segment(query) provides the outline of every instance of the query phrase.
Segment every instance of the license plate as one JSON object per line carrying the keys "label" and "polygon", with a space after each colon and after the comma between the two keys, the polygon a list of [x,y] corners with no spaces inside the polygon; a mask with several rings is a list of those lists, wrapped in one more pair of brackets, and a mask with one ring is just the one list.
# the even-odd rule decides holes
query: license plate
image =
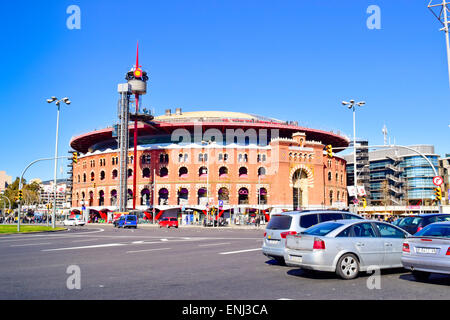
{"label": "license plate", "polygon": [[289,259],[294,262],[297,262],[301,263],[302,262],[302,258],[301,256],[289,255]]}
{"label": "license plate", "polygon": [[278,244],[279,242],[279,240],[268,239],[267,242],[269,244]]}
{"label": "license plate", "polygon": [[436,248],[425,248],[417,247],[416,250],[417,253],[430,254],[436,254],[437,251]]}

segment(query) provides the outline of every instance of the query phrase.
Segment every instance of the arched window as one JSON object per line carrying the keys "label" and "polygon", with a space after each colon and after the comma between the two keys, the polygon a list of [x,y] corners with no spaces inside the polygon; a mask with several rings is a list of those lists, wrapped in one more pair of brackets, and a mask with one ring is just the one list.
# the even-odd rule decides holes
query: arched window
{"label": "arched window", "polygon": [[238,192],[238,204],[248,204],[248,197],[249,193],[247,188],[240,188]]}
{"label": "arched window", "polygon": [[248,171],[246,167],[240,167],[239,170],[239,177],[247,177],[248,175]]}
{"label": "arched window", "polygon": [[223,187],[219,189],[218,194],[218,200],[227,201],[229,200],[229,192],[227,188]]}
{"label": "arched window", "polygon": [[261,188],[259,189],[258,198],[258,204],[267,204],[267,189],[265,188]]}
{"label": "arched window", "polygon": [[95,176],[94,172],[91,172],[90,177],[90,181],[94,181],[95,180]]}
{"label": "arched window", "polygon": [[104,204],[104,192],[105,191],[101,190],[99,192],[99,206],[103,206]]}
{"label": "arched window", "polygon": [[206,188],[200,188],[197,193],[198,199],[198,205],[206,205],[207,203],[207,192]]}
{"label": "arched window", "polygon": [[149,206],[150,204],[150,192],[148,188],[144,188],[141,192],[141,198],[140,205]]}
{"label": "arched window", "polygon": [[266,174],[266,169],[264,167],[260,167],[258,170],[258,176],[265,176]]}
{"label": "arched window", "polygon": [[112,172],[112,179],[117,179],[118,177],[118,170],[116,169],[115,168]]}
{"label": "arched window", "polygon": [[331,172],[328,172],[328,181],[331,181],[332,180],[332,176]]}
{"label": "arched window", "polygon": [[202,167],[199,168],[199,177],[207,177],[208,173],[208,171],[207,167],[202,166]]}
{"label": "arched window", "polygon": [[117,203],[117,192],[114,188],[110,193],[110,204],[111,206],[115,206]]}
{"label": "arched window", "polygon": [[188,193],[189,195],[188,189],[184,188],[180,188],[177,193],[178,197],[177,202],[178,200],[178,205],[184,205],[188,203]]}
{"label": "arched window", "polygon": [[105,178],[105,171],[102,170],[100,173],[100,180],[104,180]]}
{"label": "arched window", "polygon": [[167,205],[168,203],[169,191],[165,188],[163,188],[159,190],[158,195],[159,195],[158,200],[159,205]]}
{"label": "arched window", "polygon": [[84,173],[83,176],[83,182],[86,182],[86,173]]}
{"label": "arched window", "polygon": [[181,167],[179,170],[179,177],[187,177],[188,175],[188,169],[185,167]]}
{"label": "arched window", "polygon": [[168,175],[168,171],[167,167],[162,167],[160,170],[160,177],[167,177]]}
{"label": "arched window", "polygon": [[331,190],[329,194],[330,200],[330,205],[334,204],[333,203],[333,191]]}
{"label": "arched window", "polygon": [[219,177],[227,177],[228,175],[228,168],[223,166],[224,167],[220,167],[219,172]]}
{"label": "arched window", "polygon": [[144,168],[142,171],[142,177],[145,178],[150,178],[150,169],[148,168]]}
{"label": "arched window", "polygon": [[127,172],[127,177],[130,178],[133,176],[133,170],[132,169],[128,169]]}
{"label": "arched window", "polygon": [[78,175],[78,183],[80,183],[81,177],[80,179],[80,175]]}

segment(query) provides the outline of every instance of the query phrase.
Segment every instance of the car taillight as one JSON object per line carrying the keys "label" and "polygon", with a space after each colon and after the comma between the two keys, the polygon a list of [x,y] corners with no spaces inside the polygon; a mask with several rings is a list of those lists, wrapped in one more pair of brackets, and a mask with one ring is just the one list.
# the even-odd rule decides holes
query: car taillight
{"label": "car taillight", "polygon": [[446,253],[447,256],[450,256],[450,247],[449,247]]}
{"label": "car taillight", "polygon": [[325,243],[322,239],[316,238],[314,240],[313,249],[317,249],[324,250],[325,248]]}
{"label": "car taillight", "polygon": [[403,252],[410,252],[410,248],[408,243],[403,243]]}
{"label": "car taillight", "polygon": [[264,239],[266,237],[267,233],[268,232],[264,232]]}
{"label": "car taillight", "polygon": [[421,239],[421,241],[426,241],[430,242],[433,240],[431,239]]}
{"label": "car taillight", "polygon": [[281,238],[285,239],[287,235],[295,235],[298,233],[294,231],[289,231],[287,232],[283,232],[279,235],[281,235]]}

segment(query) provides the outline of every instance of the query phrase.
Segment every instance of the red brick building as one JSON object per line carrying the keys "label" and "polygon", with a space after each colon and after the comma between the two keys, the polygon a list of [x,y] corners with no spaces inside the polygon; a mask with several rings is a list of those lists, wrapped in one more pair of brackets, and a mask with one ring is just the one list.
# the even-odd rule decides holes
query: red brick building
{"label": "red brick building", "polygon": [[[235,207],[254,209],[278,208],[282,209],[336,207],[347,203],[345,160],[338,157],[328,158],[324,152],[325,145],[330,144],[334,147],[346,147],[349,143],[348,139],[335,133],[301,127],[293,122],[286,122],[243,113],[207,111],[182,113],[178,108],[174,115],[167,110],[165,115],[157,117],[149,124],[140,123],[138,127],[138,159],[133,159],[133,146],[130,140],[128,172],[128,188],[131,199],[133,174],[137,174],[137,209],[147,209],[155,203],[155,207],[162,209],[177,207],[204,209],[210,197],[210,205],[218,206],[220,201],[224,209]],[[83,205],[95,209],[116,209],[119,178],[119,163],[116,137],[112,138],[113,128],[107,128],[72,138],[70,146],[81,154],[78,161],[73,167],[72,208],[79,208]],[[133,161],[137,161],[138,172],[133,172]],[[134,128],[130,125],[130,137],[132,137]]]}

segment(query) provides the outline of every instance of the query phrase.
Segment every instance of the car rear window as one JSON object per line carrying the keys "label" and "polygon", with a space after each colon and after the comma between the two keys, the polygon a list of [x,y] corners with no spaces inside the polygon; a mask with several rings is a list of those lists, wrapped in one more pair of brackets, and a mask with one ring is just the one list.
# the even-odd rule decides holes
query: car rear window
{"label": "car rear window", "polygon": [[136,221],[136,217],[134,216],[129,216],[128,215],[127,220],[132,221]]}
{"label": "car rear window", "polygon": [[426,227],[415,234],[414,236],[428,236],[450,238],[450,225],[442,224],[431,224]]}
{"label": "car rear window", "polygon": [[317,214],[309,214],[300,217],[300,226],[303,228],[308,228],[318,223],[318,218]]}
{"label": "car rear window", "polygon": [[311,235],[324,236],[331,232],[332,231],[343,225],[344,224],[333,222],[327,222],[325,223],[321,223],[317,225],[313,226],[309,228],[303,232],[301,233],[304,234]]}
{"label": "car rear window", "polygon": [[433,216],[428,219],[427,224],[436,223],[434,222],[439,222],[450,221],[450,215],[435,215],[437,216]]}
{"label": "car rear window", "polygon": [[344,214],[344,219],[364,219],[361,217],[356,215],[350,214]]}
{"label": "car rear window", "polygon": [[343,219],[343,215],[338,213],[322,213],[321,215],[320,213],[320,218],[321,222],[324,222],[334,220],[341,220]]}
{"label": "car rear window", "polygon": [[266,228],[268,229],[275,230],[282,230],[289,229],[291,225],[292,220],[292,216],[288,215],[274,215],[276,216],[272,216]]}
{"label": "car rear window", "polygon": [[177,218],[170,218],[170,221],[177,221]]}
{"label": "car rear window", "polygon": [[399,227],[410,226],[418,226],[422,220],[424,218],[420,217],[406,217],[408,218],[404,218],[398,225]]}

